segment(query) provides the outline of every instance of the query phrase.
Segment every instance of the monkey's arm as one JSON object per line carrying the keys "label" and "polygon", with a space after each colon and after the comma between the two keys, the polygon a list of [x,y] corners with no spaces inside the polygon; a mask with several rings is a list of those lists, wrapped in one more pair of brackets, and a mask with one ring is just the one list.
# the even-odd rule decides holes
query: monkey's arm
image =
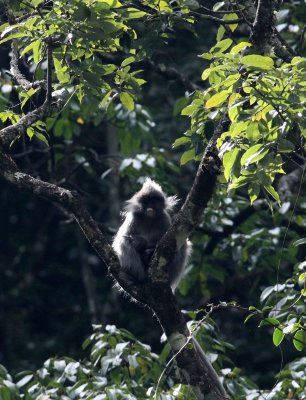
{"label": "monkey's arm", "polygon": [[139,282],[144,281],[147,277],[147,276],[141,256],[142,252],[145,250],[146,242],[143,238],[139,236],[117,235],[114,240],[113,247],[118,256],[122,271],[129,275],[133,279]]}

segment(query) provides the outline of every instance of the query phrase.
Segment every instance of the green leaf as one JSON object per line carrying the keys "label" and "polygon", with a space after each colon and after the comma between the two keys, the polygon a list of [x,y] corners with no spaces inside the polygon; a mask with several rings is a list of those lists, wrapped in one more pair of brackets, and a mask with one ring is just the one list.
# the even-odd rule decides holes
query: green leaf
{"label": "green leaf", "polygon": [[58,79],[60,83],[66,83],[69,81],[70,77],[70,75],[66,72],[67,70],[67,66],[63,67],[60,60],[58,58],[54,57],[53,59],[54,63],[55,71]]}
{"label": "green leaf", "polygon": [[215,107],[221,104],[228,98],[229,94],[227,91],[223,91],[214,95],[209,99],[207,101],[205,105],[206,108],[210,108]]}
{"label": "green leaf", "polygon": [[274,318],[266,318],[264,319],[260,322],[259,327],[265,326],[268,325],[278,326],[280,323],[278,319]]}
{"label": "green leaf", "polygon": [[278,151],[281,152],[285,153],[293,151],[295,147],[293,143],[291,141],[284,139],[281,138],[278,142]]}
{"label": "green leaf", "polygon": [[106,93],[101,102],[101,104],[102,108],[108,109],[107,108],[111,101],[111,99],[109,99],[109,98],[112,93],[112,89]]}
{"label": "green leaf", "polygon": [[246,166],[250,164],[258,161],[265,157],[265,155],[269,152],[269,148],[266,148],[266,146],[262,144],[257,144],[248,149],[243,155],[241,159],[241,166],[246,165]]}
{"label": "green leaf", "polygon": [[[16,32],[18,33],[14,33],[6,37],[0,41],[0,44],[4,43],[9,40],[13,39],[27,36],[27,34],[23,32]],[[4,35],[4,31],[1,36],[1,39]]]}
{"label": "green leaf", "polygon": [[211,70],[212,69],[208,68],[204,70],[201,76],[202,81],[203,80],[206,80],[209,76],[211,72]]}
{"label": "green leaf", "polygon": [[279,345],[282,341],[285,336],[285,335],[281,329],[276,328],[274,331],[273,336],[273,342],[275,346],[279,346]]}
{"label": "green leaf", "polygon": [[135,57],[131,56],[127,58],[121,63],[122,68],[123,67],[126,66],[134,62],[135,61]]}
{"label": "green leaf", "polygon": [[1,387],[0,388],[0,399],[3,400],[11,400],[14,398],[12,397],[11,396],[11,390],[8,388],[3,386]]}
{"label": "green leaf", "polygon": [[33,51],[33,57],[35,64],[38,64],[42,56],[42,50],[43,46],[42,45],[42,41],[40,40],[38,40],[34,42]]}
{"label": "green leaf", "polygon": [[184,116],[189,116],[194,115],[192,114],[198,110],[198,106],[192,103],[193,104],[191,104],[184,108],[183,109],[181,112],[181,115]]}
{"label": "green leaf", "polygon": [[189,104],[190,100],[189,98],[184,96],[185,97],[178,98],[175,102],[173,109],[173,116],[175,116],[179,115],[182,110]]}
{"label": "green leaf", "polygon": [[248,183],[248,178],[244,176],[239,176],[237,179],[233,180],[233,182],[229,185],[228,189],[229,191],[235,189],[239,187],[241,187]]}
{"label": "green leaf", "polygon": [[272,69],[274,64],[273,59],[269,57],[258,55],[248,55],[246,56],[245,56],[240,59],[240,63],[248,66],[268,70]]}
{"label": "green leaf", "polygon": [[279,196],[275,189],[274,189],[272,185],[267,185],[269,186],[264,186],[264,189],[276,200],[279,205],[281,204],[281,201]]}
{"label": "green leaf", "polygon": [[138,9],[132,8],[127,8],[126,12],[127,18],[128,19],[136,19],[141,18],[146,15],[147,15],[147,13],[143,11],[139,11]]}
{"label": "green leaf", "polygon": [[45,135],[42,134],[38,132],[37,133],[36,131],[35,136],[43,142],[49,147],[49,143],[48,140]]}
{"label": "green leaf", "polygon": [[42,3],[44,1],[42,0],[31,0],[31,4],[35,7],[36,7]]}
{"label": "green leaf", "polygon": [[134,101],[131,95],[127,92],[121,92],[119,96],[122,104],[127,110],[132,111],[134,110]]}
{"label": "green leaf", "polygon": [[306,276],[306,272],[303,272],[303,273],[299,275],[298,281],[301,282],[305,280]]}
{"label": "green leaf", "polygon": [[231,176],[232,169],[236,161],[240,155],[240,149],[238,148],[234,148],[234,149],[224,154],[222,162],[223,162],[224,170],[224,176],[227,182],[229,180]]}
{"label": "green leaf", "polygon": [[245,318],[244,323],[245,323],[253,317],[256,315],[252,313],[253,314],[250,314]]}
{"label": "green leaf", "polygon": [[233,137],[240,136],[240,135],[244,130],[245,132],[246,126],[247,128],[248,122],[246,121],[239,121],[241,122],[236,122],[232,123],[231,127],[230,128],[230,133],[231,137]]}
{"label": "green leaf", "polygon": [[216,38],[217,41],[221,41],[226,31],[224,26],[222,24],[218,29],[217,33]]}
{"label": "green leaf", "polygon": [[183,136],[185,137],[181,137],[177,139],[176,139],[172,146],[172,148],[175,148],[183,145],[187,143],[190,143],[191,139],[189,137]]}
{"label": "green leaf", "polygon": [[218,43],[210,49],[210,53],[222,53],[224,52],[232,45],[233,41],[233,40],[229,38],[225,38],[227,39],[221,40],[220,42],[216,42]]}
{"label": "green leaf", "polygon": [[20,55],[22,56],[20,57],[22,57],[31,50],[32,50],[35,43],[35,41],[29,44],[29,45],[24,48]]}
{"label": "green leaf", "polygon": [[195,159],[195,149],[193,148],[189,150],[184,152],[181,157],[180,162],[181,165],[185,165],[188,162]]}
{"label": "green leaf", "polygon": [[295,334],[293,339],[293,343],[295,347],[298,351],[302,351],[306,346],[306,331],[302,330],[298,330]]}
{"label": "green leaf", "polygon": [[248,139],[252,142],[256,142],[259,138],[260,137],[259,126],[258,122],[251,122],[248,126],[246,130],[246,135]]}
{"label": "green leaf", "polygon": [[[235,13],[230,13],[225,15],[224,14],[223,20],[233,20],[238,19],[238,15]],[[232,32],[235,31],[238,26],[238,23],[233,23],[235,24],[229,24],[228,26],[229,28]]]}
{"label": "green leaf", "polygon": [[33,128],[31,127],[30,127],[26,129],[26,132],[29,138],[32,139],[33,135],[34,137],[35,132]]}
{"label": "green leaf", "polygon": [[235,46],[231,49],[230,53],[235,54],[239,53],[243,48],[244,50],[244,48],[252,46],[252,44],[248,42],[243,42],[245,41],[241,42]]}
{"label": "green leaf", "polygon": [[254,202],[258,197],[260,191],[260,187],[259,185],[254,183],[250,183],[249,187],[248,188],[248,192],[250,199],[252,205]]}

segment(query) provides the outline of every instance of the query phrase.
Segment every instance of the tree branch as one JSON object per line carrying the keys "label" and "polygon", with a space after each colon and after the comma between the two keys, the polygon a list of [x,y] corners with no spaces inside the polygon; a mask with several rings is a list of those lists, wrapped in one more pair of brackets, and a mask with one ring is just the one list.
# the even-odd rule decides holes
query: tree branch
{"label": "tree branch", "polygon": [[10,71],[12,75],[12,77],[17,83],[17,84],[21,86],[23,90],[27,91],[31,88],[42,88],[46,89],[47,85],[45,80],[41,80],[33,82],[28,81],[23,75],[20,70],[18,66],[18,61],[19,57],[17,41],[13,39],[11,49],[12,47],[11,58],[11,66]]}
{"label": "tree branch", "polygon": [[41,120],[52,115],[53,113],[58,112],[63,108],[64,102],[62,98],[60,98],[54,103],[50,104],[46,102],[41,106],[35,110],[25,115],[16,123],[10,126],[4,128],[0,130],[0,148],[5,146],[9,146],[13,140],[17,138],[19,135],[23,134],[27,127],[33,125],[36,121]]}
{"label": "tree branch", "polygon": [[[272,47],[274,48],[276,55],[286,62],[290,62],[295,54],[286,41],[282,37],[275,27],[275,11],[277,11],[279,7],[279,2],[276,0],[258,0],[254,22],[251,31],[250,40],[255,46],[255,51],[262,54],[269,53]],[[255,10],[254,5],[247,8],[247,12],[253,15]]]}
{"label": "tree branch", "polygon": [[256,14],[251,34],[251,41],[258,49],[258,53],[264,53],[269,52],[273,35],[274,27],[274,0],[258,0]]}

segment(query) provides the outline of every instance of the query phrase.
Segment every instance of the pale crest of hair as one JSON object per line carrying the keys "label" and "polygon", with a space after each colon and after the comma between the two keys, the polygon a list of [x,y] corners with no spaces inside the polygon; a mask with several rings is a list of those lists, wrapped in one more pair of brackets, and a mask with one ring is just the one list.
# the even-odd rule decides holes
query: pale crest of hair
{"label": "pale crest of hair", "polygon": [[176,195],[172,196],[167,196],[163,191],[161,185],[152,179],[148,177],[146,177],[143,182],[142,188],[132,196],[132,198],[126,201],[125,206],[120,214],[124,217],[131,211],[136,211],[139,206],[139,199],[142,195],[157,192],[164,198],[165,202],[165,209],[170,212],[174,210],[172,209],[178,204],[179,200]]}
{"label": "pale crest of hair", "polygon": [[164,196],[165,200],[165,207],[167,211],[172,211],[174,207],[178,204],[179,200],[176,195],[172,196],[167,196],[162,189],[162,187],[156,182],[150,178],[146,177],[142,187],[141,191],[144,190],[145,192],[154,191],[158,191]]}

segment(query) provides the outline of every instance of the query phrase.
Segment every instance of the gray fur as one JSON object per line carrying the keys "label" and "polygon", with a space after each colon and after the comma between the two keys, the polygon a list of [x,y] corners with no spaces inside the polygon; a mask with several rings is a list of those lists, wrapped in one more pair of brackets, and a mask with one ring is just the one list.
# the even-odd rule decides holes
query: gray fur
{"label": "gray fur", "polygon": [[[113,247],[118,256],[122,270],[137,282],[144,282],[147,278],[147,270],[152,256],[156,246],[171,224],[171,218],[168,212],[174,207],[177,202],[176,196],[167,197],[157,183],[148,178],[144,183],[142,188],[128,201],[123,213],[125,218],[116,235],[113,242]],[[174,258],[169,267],[169,277],[172,290],[175,290],[183,274],[191,250],[191,246],[190,242],[186,240]],[[154,209],[154,215],[149,216],[147,212],[148,208]]]}

